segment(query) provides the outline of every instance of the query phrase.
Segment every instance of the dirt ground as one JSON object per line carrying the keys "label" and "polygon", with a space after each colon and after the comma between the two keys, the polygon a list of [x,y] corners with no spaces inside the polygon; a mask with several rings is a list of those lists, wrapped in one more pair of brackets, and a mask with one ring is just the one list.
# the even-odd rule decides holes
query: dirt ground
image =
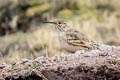
{"label": "dirt ground", "polygon": [[95,54],[87,56],[86,57],[85,53],[89,54],[86,52],[82,54],[74,53],[76,54],[68,54],[63,56],[57,57],[48,57],[50,58],[42,57],[42,56],[37,58],[33,60],[25,59],[21,60],[20,62],[8,64],[2,63],[4,64],[0,64],[0,79],[10,80],[119,80],[120,78],[120,47],[109,47],[109,49],[103,50],[99,52],[103,54]]}

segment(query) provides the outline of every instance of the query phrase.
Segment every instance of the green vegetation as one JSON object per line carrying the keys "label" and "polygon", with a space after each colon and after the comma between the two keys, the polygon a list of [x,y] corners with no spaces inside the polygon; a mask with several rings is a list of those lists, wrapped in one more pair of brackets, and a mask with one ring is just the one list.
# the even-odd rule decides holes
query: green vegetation
{"label": "green vegetation", "polygon": [[119,62],[118,61],[117,59],[113,59],[111,63],[111,64],[115,65]]}

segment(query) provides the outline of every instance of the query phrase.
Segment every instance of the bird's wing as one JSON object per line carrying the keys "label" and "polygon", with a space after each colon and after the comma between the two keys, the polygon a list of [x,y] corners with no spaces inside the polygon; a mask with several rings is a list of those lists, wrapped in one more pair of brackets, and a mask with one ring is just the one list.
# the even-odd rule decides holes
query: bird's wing
{"label": "bird's wing", "polygon": [[76,31],[72,30],[67,32],[66,31],[65,37],[66,35],[66,42],[70,45],[74,46],[78,46],[86,48],[90,48],[89,41],[87,37],[83,34],[81,32],[74,30]]}

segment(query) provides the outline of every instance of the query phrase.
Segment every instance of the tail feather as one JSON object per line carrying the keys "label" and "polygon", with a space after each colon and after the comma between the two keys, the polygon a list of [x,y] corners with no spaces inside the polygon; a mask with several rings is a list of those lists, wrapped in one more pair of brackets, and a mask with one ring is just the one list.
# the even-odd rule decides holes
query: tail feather
{"label": "tail feather", "polygon": [[99,49],[99,44],[95,43],[94,41],[90,41],[90,46],[91,44],[92,49]]}

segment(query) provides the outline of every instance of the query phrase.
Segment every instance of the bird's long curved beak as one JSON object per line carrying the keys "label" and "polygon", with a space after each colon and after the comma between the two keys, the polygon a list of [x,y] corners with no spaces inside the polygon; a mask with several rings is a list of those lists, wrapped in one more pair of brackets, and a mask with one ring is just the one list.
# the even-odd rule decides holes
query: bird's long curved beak
{"label": "bird's long curved beak", "polygon": [[44,22],[42,23],[46,23],[57,24],[55,22]]}

